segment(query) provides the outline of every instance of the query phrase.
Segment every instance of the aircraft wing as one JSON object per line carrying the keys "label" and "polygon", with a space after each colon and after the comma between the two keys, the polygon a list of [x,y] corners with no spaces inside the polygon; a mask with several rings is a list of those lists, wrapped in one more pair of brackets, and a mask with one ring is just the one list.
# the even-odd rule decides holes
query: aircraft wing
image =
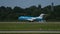
{"label": "aircraft wing", "polygon": [[32,18],[33,20],[37,18]]}
{"label": "aircraft wing", "polygon": [[26,20],[33,21],[37,18],[30,18],[32,19],[28,19]]}

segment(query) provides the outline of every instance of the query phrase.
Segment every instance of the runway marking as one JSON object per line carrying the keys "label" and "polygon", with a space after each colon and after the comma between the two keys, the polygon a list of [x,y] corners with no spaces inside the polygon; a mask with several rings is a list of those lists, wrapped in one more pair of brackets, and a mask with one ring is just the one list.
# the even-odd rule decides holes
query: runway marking
{"label": "runway marking", "polygon": [[60,33],[60,31],[0,31],[0,33]]}

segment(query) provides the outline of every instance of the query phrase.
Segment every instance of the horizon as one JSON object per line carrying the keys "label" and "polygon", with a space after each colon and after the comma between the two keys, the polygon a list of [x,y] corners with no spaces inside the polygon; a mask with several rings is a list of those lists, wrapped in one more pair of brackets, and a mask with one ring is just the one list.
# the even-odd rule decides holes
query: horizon
{"label": "horizon", "polygon": [[36,6],[37,8],[39,4],[40,6],[41,4],[42,8],[48,6],[49,4],[50,6],[53,1],[54,5],[54,6],[59,5],[60,5],[60,0],[0,0],[0,6],[10,7],[14,8],[16,6],[23,8],[27,8],[31,6]]}

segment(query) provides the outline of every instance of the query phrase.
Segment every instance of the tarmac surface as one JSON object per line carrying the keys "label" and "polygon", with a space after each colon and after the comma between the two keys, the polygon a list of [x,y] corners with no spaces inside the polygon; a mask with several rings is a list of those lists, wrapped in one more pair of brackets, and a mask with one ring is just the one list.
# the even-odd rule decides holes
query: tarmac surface
{"label": "tarmac surface", "polygon": [[[0,31],[0,33],[60,33],[60,31]],[[26,22],[0,22],[0,23],[26,23]],[[60,22],[54,22],[54,23],[59,23],[60,24]],[[30,23],[35,23],[35,22],[30,22]],[[49,22],[49,23],[52,23],[52,22]],[[37,21],[36,23],[38,23]],[[27,23],[28,23],[28,22]]]}
{"label": "tarmac surface", "polygon": [[0,33],[60,33],[60,31],[0,31]]}

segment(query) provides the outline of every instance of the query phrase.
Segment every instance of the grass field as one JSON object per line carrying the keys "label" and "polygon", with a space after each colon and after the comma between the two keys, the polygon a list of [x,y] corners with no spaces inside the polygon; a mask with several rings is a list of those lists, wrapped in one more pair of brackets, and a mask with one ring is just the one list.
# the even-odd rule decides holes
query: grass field
{"label": "grass field", "polygon": [[41,23],[33,22],[35,23],[31,22],[21,22],[23,23],[19,22],[0,22],[0,30],[60,30],[60,22],[53,22]]}

